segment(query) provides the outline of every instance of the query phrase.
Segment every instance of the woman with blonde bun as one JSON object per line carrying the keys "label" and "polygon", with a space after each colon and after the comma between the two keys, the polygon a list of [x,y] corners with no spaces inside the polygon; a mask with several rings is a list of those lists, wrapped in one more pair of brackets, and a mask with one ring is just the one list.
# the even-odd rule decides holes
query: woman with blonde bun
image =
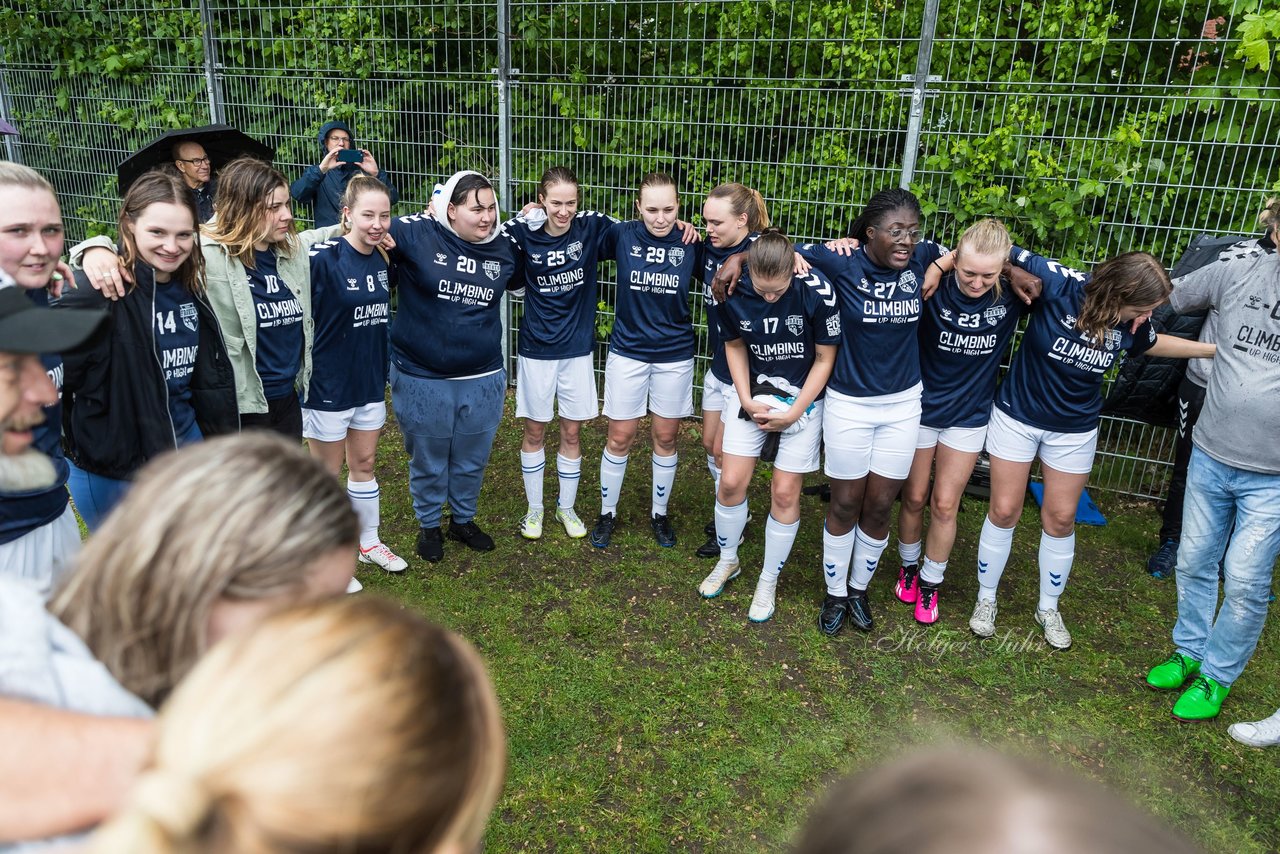
{"label": "woman with blonde bun", "polygon": [[125,807],[95,835],[91,850],[105,852],[292,852],[315,851],[404,852],[459,852],[477,849],[503,782],[505,767],[504,735],[496,696],[480,657],[466,641],[391,602],[371,597],[301,607],[272,615],[254,629],[227,641],[200,663],[161,711],[149,766],[131,792]]}

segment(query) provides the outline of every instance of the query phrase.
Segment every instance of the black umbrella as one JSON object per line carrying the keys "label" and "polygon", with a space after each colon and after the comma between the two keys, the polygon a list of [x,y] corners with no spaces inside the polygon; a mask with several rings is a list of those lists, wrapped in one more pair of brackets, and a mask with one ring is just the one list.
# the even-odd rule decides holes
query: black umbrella
{"label": "black umbrella", "polygon": [[180,142],[196,142],[203,146],[210,160],[214,172],[238,156],[248,155],[270,162],[274,159],[274,150],[237,129],[225,124],[216,124],[195,128],[170,130],[147,145],[121,163],[116,170],[122,197],[134,181],[145,172],[160,165],[173,162],[173,146]]}

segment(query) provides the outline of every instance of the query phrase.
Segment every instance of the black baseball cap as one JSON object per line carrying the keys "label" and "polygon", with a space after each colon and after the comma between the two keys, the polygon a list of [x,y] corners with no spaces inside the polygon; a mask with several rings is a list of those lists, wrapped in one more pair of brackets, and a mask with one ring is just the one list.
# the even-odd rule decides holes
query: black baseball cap
{"label": "black baseball cap", "polygon": [[91,336],[106,318],[106,312],[86,309],[53,310],[36,305],[19,286],[0,287],[0,351],[21,354],[59,353],[77,347]]}

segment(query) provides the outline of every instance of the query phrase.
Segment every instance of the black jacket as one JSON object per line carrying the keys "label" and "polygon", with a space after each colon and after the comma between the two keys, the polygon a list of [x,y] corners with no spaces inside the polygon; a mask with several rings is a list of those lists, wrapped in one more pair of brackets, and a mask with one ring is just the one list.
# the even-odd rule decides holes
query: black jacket
{"label": "black jacket", "polygon": [[[154,281],[151,268],[139,263],[134,270],[136,285],[123,299],[112,302],[92,288],[82,272],[76,272],[77,290],[68,290],[54,306],[58,308],[106,308],[110,319],[85,345],[64,354],[64,379],[62,409],[63,443],[67,457],[84,471],[117,479],[130,479],[145,462],[177,445],[167,401],[168,389],[156,351],[154,316]],[[239,431],[234,375],[216,317],[205,297],[194,297],[199,319],[199,345],[191,381],[192,402],[198,426],[205,437]]]}

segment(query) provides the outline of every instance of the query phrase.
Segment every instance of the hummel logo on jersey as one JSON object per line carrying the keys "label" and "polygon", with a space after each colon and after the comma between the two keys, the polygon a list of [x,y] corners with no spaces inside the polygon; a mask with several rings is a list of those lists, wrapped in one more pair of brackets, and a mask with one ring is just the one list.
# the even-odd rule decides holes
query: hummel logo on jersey
{"label": "hummel logo on jersey", "polygon": [[898,282],[899,289],[904,293],[909,294],[913,294],[917,289],[917,279],[912,271],[908,270],[903,273]]}
{"label": "hummel logo on jersey", "polygon": [[441,265],[447,265],[447,256],[443,253],[435,253],[435,263]]}
{"label": "hummel logo on jersey", "polygon": [[830,315],[826,320],[826,325],[827,335],[832,337],[840,335],[841,331],[841,327],[839,315]]}
{"label": "hummel logo on jersey", "polygon": [[802,315],[790,315],[785,320],[785,324],[788,330],[794,335],[798,336],[802,334],[804,326]]}
{"label": "hummel logo on jersey", "polygon": [[641,246],[633,244],[630,248],[630,255],[637,258],[641,257],[642,253]]}
{"label": "hummel logo on jersey", "polygon": [[358,290],[358,282],[356,278],[347,278],[347,291],[353,291]]}
{"label": "hummel logo on jersey", "polygon": [[1074,329],[1077,319],[1073,314],[1069,314],[1062,318],[1061,317],[1061,322],[1067,329]]}
{"label": "hummel logo on jersey", "polygon": [[673,265],[677,267],[681,265],[685,255],[685,251],[681,248],[678,247],[668,250],[668,255]]}
{"label": "hummel logo on jersey", "polygon": [[194,332],[198,331],[198,317],[196,308],[194,303],[183,303],[180,308],[180,315],[183,325],[191,331]]}
{"label": "hummel logo on jersey", "polygon": [[575,241],[568,246],[567,250],[569,257],[575,261],[580,260],[583,248],[583,244],[579,241]]}
{"label": "hummel logo on jersey", "polygon": [[857,289],[869,293],[871,290],[871,286],[867,279],[863,276],[857,286]]}
{"label": "hummel logo on jersey", "polygon": [[948,321],[952,319],[952,312],[946,308],[941,308],[941,314],[944,320],[948,320]]}
{"label": "hummel logo on jersey", "polygon": [[495,281],[501,273],[501,263],[493,260],[487,260],[483,262],[483,269],[488,278]]}
{"label": "hummel logo on jersey", "polygon": [[541,253],[530,253],[530,257],[532,262],[536,264],[540,264],[542,258]]}
{"label": "hummel logo on jersey", "polygon": [[740,319],[740,330],[745,331],[750,331],[752,327],[752,322],[748,319]]}

